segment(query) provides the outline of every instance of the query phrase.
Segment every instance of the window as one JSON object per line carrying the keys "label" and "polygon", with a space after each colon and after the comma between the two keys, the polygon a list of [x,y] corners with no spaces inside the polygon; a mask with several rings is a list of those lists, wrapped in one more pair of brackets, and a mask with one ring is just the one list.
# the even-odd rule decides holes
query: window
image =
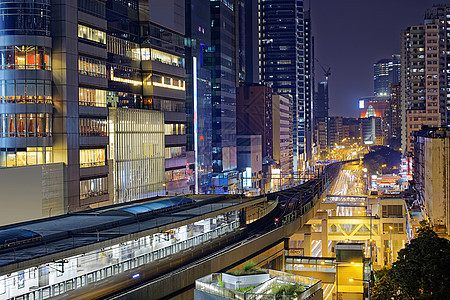
{"label": "window", "polygon": [[105,107],[107,106],[106,102],[106,91],[102,90],[83,88],[79,88],[79,105],[90,106]]}
{"label": "window", "polygon": [[7,35],[50,36],[50,1],[12,1],[2,2],[0,9],[0,14],[2,17],[2,25],[0,29],[0,35],[4,36]]}
{"label": "window", "polygon": [[4,46],[0,48],[1,69],[40,69],[51,70],[51,52],[50,48],[43,47],[37,46]]}
{"label": "window", "polygon": [[105,149],[80,149],[80,166],[81,168],[88,167],[101,166],[105,165]]}
{"label": "window", "polygon": [[99,196],[108,193],[107,182],[107,177],[103,177],[101,178],[97,178],[85,180],[81,180],[80,183],[80,199],[85,199],[87,198]]}
{"label": "window", "polygon": [[79,10],[93,15],[101,18],[105,18],[106,16],[106,7],[105,3],[102,2],[97,0],[78,0],[78,8]]}
{"label": "window", "polygon": [[[111,36],[107,35],[107,51],[114,54],[123,56],[128,57],[134,60],[140,60],[139,45],[139,44],[131,42],[130,41]],[[144,51],[140,54],[144,55]]]}
{"label": "window", "polygon": [[52,118],[51,114],[43,114],[0,114],[0,137],[50,137],[52,130],[51,126],[52,122],[51,118]]}
{"label": "window", "polygon": [[95,29],[79,24],[78,25],[78,37],[84,39],[106,45],[106,33],[102,31]]}
{"label": "window", "polygon": [[160,51],[153,49],[150,50],[151,56],[151,60],[154,61],[158,61],[162,63],[179,67],[184,67],[184,58],[174,55]]}
{"label": "window", "polygon": [[79,121],[79,130],[80,136],[107,136],[107,123],[106,119],[96,119],[84,118],[80,118]]}
{"label": "window", "polygon": [[399,218],[403,217],[402,209],[402,205],[382,205],[382,217],[385,218]]}
{"label": "window", "polygon": [[403,224],[404,223],[384,223],[383,226],[383,232],[384,234],[395,233],[404,233]]}
{"label": "window", "polygon": [[80,74],[97,77],[106,78],[106,64],[105,62],[100,60],[82,56],[79,56],[78,63],[78,69]]}
{"label": "window", "polygon": [[171,147],[169,148],[165,148],[165,158],[168,159],[178,157],[183,155],[184,153],[185,155],[185,147]]}
{"label": "window", "polygon": [[165,135],[181,135],[185,134],[185,124],[165,124]]}
{"label": "window", "polygon": [[27,147],[25,151],[15,151],[15,149],[0,152],[0,165],[3,167],[10,167],[30,165],[43,164],[52,162],[52,147]]}
{"label": "window", "polygon": [[51,81],[43,80],[0,80],[0,103],[45,103],[52,104],[52,92]]}

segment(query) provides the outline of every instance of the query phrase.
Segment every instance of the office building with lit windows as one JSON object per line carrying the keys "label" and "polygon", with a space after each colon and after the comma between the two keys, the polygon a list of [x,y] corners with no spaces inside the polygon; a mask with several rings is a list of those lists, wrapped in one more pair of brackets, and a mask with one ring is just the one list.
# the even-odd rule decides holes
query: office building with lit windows
{"label": "office building with lit windows", "polygon": [[394,54],[392,58],[380,60],[373,64],[374,76],[374,96],[390,96],[390,87],[392,83],[399,83],[401,79],[401,68],[400,55]]}
{"label": "office building with lit windows", "polygon": [[[162,7],[155,1],[121,0],[80,0],[74,4],[53,0],[1,1],[0,8],[2,14],[0,42],[1,73],[0,78],[0,161],[2,176],[23,177],[27,174],[34,174],[35,180],[28,181],[29,190],[23,189],[8,190],[8,196],[19,199],[27,199],[40,204],[32,209],[40,212],[27,215],[28,219],[43,217],[160,195],[188,192],[192,182],[186,151],[186,144],[184,16],[184,1],[175,1],[173,7]],[[160,9],[169,10],[171,18],[163,18]],[[15,14],[16,10],[24,12],[20,15]]]}
{"label": "office building with lit windows", "polygon": [[[302,162],[305,158],[305,150],[306,144],[305,137],[306,129],[307,107],[311,108],[306,97],[305,84],[305,66],[306,62],[305,55],[306,51],[305,47],[304,12],[303,1],[283,0],[269,0],[261,2],[260,7],[260,38],[259,43],[260,49],[260,82],[268,85],[272,87],[274,93],[291,95],[293,102],[293,124],[294,172],[298,168],[302,168]],[[309,84],[309,95],[313,95]],[[309,60],[312,56],[309,52]],[[309,69],[310,75],[313,73]]]}
{"label": "office building with lit windows", "polygon": [[[224,173],[219,177],[224,178],[235,175],[231,174],[237,167],[236,128],[236,88],[238,85],[238,72],[239,62],[238,53],[237,16],[237,1],[232,0],[230,1],[210,1],[211,27],[211,48],[208,52],[207,63],[212,72],[212,129],[214,133],[212,140],[212,158],[213,172],[217,174]],[[222,175],[227,172],[232,172],[227,175]]]}
{"label": "office building with lit windows", "polygon": [[211,76],[211,70],[207,64],[207,53],[211,46],[210,5],[210,0],[188,0],[186,3],[186,117],[186,144],[189,164],[192,160],[195,166],[189,165],[194,172],[194,191],[197,193],[205,193],[210,192],[212,171],[212,106],[211,99],[212,95]]}
{"label": "office building with lit windows", "polygon": [[[184,2],[180,2],[165,13],[174,18],[163,18],[161,12],[162,7],[155,1],[127,1],[107,1],[107,10],[108,30],[107,34],[108,50],[107,72],[108,76],[108,106],[117,109],[115,117],[111,116],[111,124],[120,124],[122,116],[137,126],[142,122],[159,119],[149,112],[136,112],[127,114],[123,109],[132,109],[156,111],[162,112],[165,136],[163,140],[165,163],[164,180],[160,181],[160,167],[158,163],[149,167],[147,159],[159,159],[159,151],[154,150],[159,148],[160,139],[148,138],[149,133],[159,134],[159,129],[144,128],[134,133],[138,134],[131,140],[140,140],[142,157],[131,158],[134,167],[121,169],[119,165],[122,161],[119,157],[123,149],[121,143],[129,143],[129,147],[134,147],[130,139],[112,141],[110,137],[110,145],[114,144],[116,148],[110,147],[110,157],[114,165],[114,169],[129,173],[128,179],[135,178],[126,184],[122,181],[123,173],[114,172],[114,198],[117,203],[141,199],[159,195],[185,193],[189,191],[188,183],[190,174],[187,162],[185,124],[186,120],[185,105],[184,12]],[[130,128],[117,132],[110,130],[111,135],[115,133],[119,136]],[[145,176],[153,177],[145,179],[136,179]],[[148,147],[153,150],[147,154]],[[141,160],[141,165],[137,164],[137,160]]]}
{"label": "office building with lit windows", "polygon": [[[26,173],[27,167],[35,165],[41,166],[43,174],[52,168],[54,163],[60,166],[62,179],[36,186],[35,194],[42,193],[42,214],[38,213],[31,218],[68,212],[110,203],[108,188],[109,167],[107,163],[106,149],[108,142],[106,123],[108,112],[106,105],[107,76],[106,71],[106,36],[105,3],[100,1],[80,1],[79,7],[48,0],[30,1],[2,1],[0,8],[2,16],[1,25],[1,85],[0,121],[2,134],[0,138],[0,166],[13,169],[2,173],[20,177],[18,169]],[[61,191],[53,202],[45,202],[50,184],[55,189]],[[22,198],[24,191],[15,191],[17,198]],[[34,186],[31,181],[25,185]],[[56,183],[64,185],[56,188]]]}

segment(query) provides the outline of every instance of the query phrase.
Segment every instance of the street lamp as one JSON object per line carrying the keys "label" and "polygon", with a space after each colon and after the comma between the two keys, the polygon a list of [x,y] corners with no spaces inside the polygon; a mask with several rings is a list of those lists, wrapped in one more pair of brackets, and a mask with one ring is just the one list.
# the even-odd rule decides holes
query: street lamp
{"label": "street lamp", "polygon": [[359,281],[364,283],[368,283],[368,300],[370,300],[371,296],[370,298],[371,294],[370,293],[370,280],[356,279],[350,278],[349,281],[351,282],[355,281]]}

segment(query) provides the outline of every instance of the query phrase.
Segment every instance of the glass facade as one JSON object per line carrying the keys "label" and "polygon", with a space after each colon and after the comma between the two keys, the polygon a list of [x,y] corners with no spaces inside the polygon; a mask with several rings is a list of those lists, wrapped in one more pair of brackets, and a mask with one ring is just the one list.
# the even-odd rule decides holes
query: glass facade
{"label": "glass facade", "polygon": [[51,114],[0,114],[0,137],[51,137],[52,127],[52,123]]}
{"label": "glass facade", "polygon": [[80,74],[96,77],[106,78],[106,63],[103,61],[97,59],[81,56],[79,56],[78,61],[78,70]]}
{"label": "glass facade", "polygon": [[78,37],[84,39],[94,42],[107,45],[106,44],[106,33],[100,30],[95,29],[90,27],[79,24],[78,25]]}
{"label": "glass facade", "polygon": [[168,53],[154,49],[147,48],[144,48],[140,49],[135,49],[134,52],[141,53],[141,59],[144,61],[148,60],[157,61],[165,64],[172,65],[178,67],[184,68],[184,58],[183,58],[179,56]]}
{"label": "glass facade", "polygon": [[53,162],[52,155],[52,147],[28,147],[22,150],[10,149],[12,150],[6,149],[6,151],[0,150],[0,167],[10,167],[31,165],[51,163]]}
{"label": "glass facade", "polygon": [[[293,100],[293,121],[294,171],[296,171],[297,162],[305,147],[305,55],[303,1],[285,0],[268,0],[261,3],[262,16],[264,15],[262,22],[262,29],[259,43],[261,47],[260,73],[260,81],[272,84],[273,92],[281,94],[289,94]],[[281,18],[283,22],[279,21]]]}
{"label": "glass facade", "polygon": [[211,47],[210,0],[186,0],[186,36],[187,40],[186,53],[186,127],[187,151],[194,151],[195,159],[194,173],[195,179],[195,191],[199,193],[206,193],[211,184],[212,164],[212,110],[211,95],[212,91],[211,78],[211,67],[207,67],[206,60],[206,50]]}
{"label": "glass facade", "polygon": [[52,81],[46,79],[50,77],[51,65],[51,48],[44,46],[51,35],[50,28],[50,0],[24,0],[20,1],[0,1],[0,35],[17,35],[16,39],[6,39],[0,47],[0,69],[5,70],[0,81],[0,104],[2,104],[2,113],[0,113],[0,139],[2,146],[0,150],[0,167],[7,167],[23,166],[49,163],[53,162],[52,139]]}
{"label": "glass facade", "polygon": [[110,53],[130,58],[133,60],[140,60],[141,58],[141,54],[139,50],[139,44],[123,39],[116,37],[108,35],[107,38],[107,51]]}
{"label": "glass facade", "polygon": [[79,128],[80,136],[107,136],[107,120],[105,119],[83,118],[79,118]]}
{"label": "glass facade", "polygon": [[78,9],[83,12],[85,12],[91,14],[100,18],[105,18],[106,16],[106,6],[104,2],[97,0],[78,0]]}
{"label": "glass facade", "polygon": [[106,156],[105,158],[106,150],[104,149],[80,149],[80,167],[82,168],[89,167],[102,166],[106,164]]}
{"label": "glass facade", "polygon": [[184,43],[184,37],[176,33],[172,32],[160,27],[156,26],[150,24],[148,28],[144,27],[142,32],[143,36],[149,35],[150,36],[149,40],[145,41],[145,43],[150,43],[150,44],[173,52],[178,53],[184,56],[185,52]]}
{"label": "glass facade", "polygon": [[165,124],[165,135],[183,135],[186,133],[185,130],[185,124]]}
{"label": "glass facade", "polygon": [[114,191],[114,202],[119,203],[147,198],[157,196],[159,192],[163,190],[165,164],[164,161],[164,118],[163,113],[154,111],[132,109],[110,108],[109,118],[110,146],[110,156],[113,161]]}
{"label": "glass facade", "polygon": [[237,75],[236,48],[237,43],[235,32],[235,14],[234,7],[222,1],[210,1],[211,23],[211,47],[206,54],[207,65],[212,69],[212,130],[214,134],[212,137],[212,163],[214,173],[219,173],[237,168],[236,133],[236,88],[238,81]]}
{"label": "glass facade", "polygon": [[107,177],[100,177],[102,178],[97,178],[85,180],[81,180],[80,183],[80,199],[85,199],[89,198],[103,195],[108,193],[108,182]]}
{"label": "glass facade", "polygon": [[45,103],[52,104],[52,86],[50,80],[42,80],[28,79],[26,80],[0,80],[0,103]]}
{"label": "glass facade", "polygon": [[51,49],[46,47],[34,46],[26,46],[23,45],[19,46],[1,46],[0,49],[1,69],[38,69],[51,70],[51,59],[50,61],[51,53]]}
{"label": "glass facade", "polygon": [[0,2],[0,14],[2,17],[0,21],[0,35],[27,35],[50,36],[50,0],[36,0],[34,1],[28,0],[22,1],[4,1]]}
{"label": "glass facade", "polygon": [[106,91],[104,90],[93,89],[85,88],[81,88],[80,86],[79,91],[79,105],[88,106],[106,107],[107,105]]}

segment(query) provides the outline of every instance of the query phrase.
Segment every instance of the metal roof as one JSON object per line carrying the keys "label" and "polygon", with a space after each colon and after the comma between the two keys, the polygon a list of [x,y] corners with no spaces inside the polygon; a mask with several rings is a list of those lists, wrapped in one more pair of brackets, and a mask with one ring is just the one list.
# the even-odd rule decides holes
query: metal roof
{"label": "metal roof", "polygon": [[0,233],[0,245],[2,245],[10,243],[15,243],[26,240],[34,238],[39,238],[42,236],[41,235],[37,233],[30,230],[22,229],[8,229],[6,230],[1,230]]}

